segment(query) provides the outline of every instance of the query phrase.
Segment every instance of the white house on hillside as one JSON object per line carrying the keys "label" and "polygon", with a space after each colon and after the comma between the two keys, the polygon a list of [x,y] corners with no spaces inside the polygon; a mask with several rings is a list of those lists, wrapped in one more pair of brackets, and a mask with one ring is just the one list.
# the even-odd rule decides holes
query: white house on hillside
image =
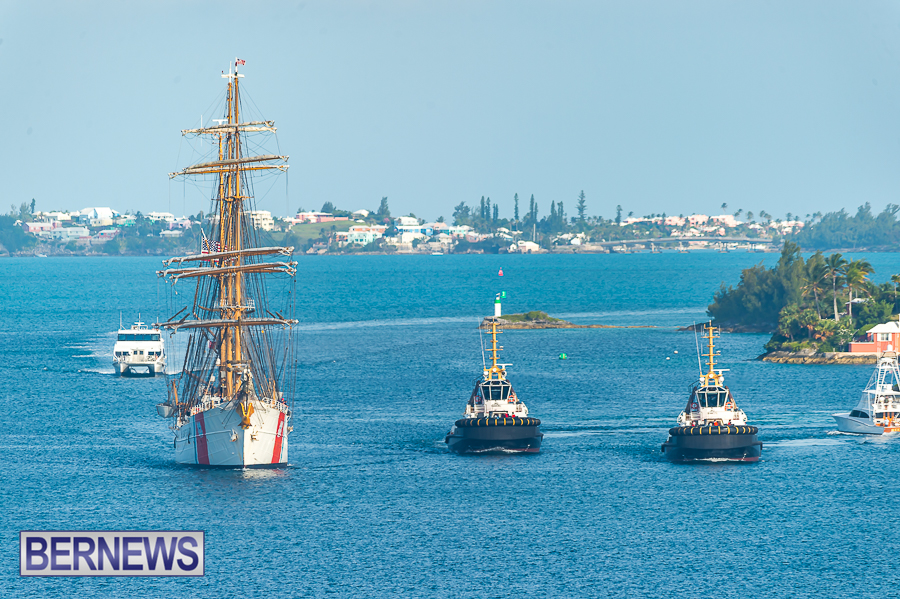
{"label": "white house on hillside", "polygon": [[175,217],[173,214],[166,212],[151,212],[145,216],[148,220],[155,221],[162,221],[170,223],[175,221]]}

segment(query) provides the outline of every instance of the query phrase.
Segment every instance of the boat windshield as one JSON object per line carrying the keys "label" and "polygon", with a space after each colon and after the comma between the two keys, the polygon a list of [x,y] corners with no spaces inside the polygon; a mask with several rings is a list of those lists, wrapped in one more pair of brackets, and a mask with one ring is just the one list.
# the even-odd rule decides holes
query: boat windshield
{"label": "boat windshield", "polygon": [[700,406],[708,408],[723,407],[727,399],[727,392],[725,389],[717,387],[709,387],[697,391],[697,396]]}
{"label": "boat windshield", "polygon": [[508,400],[511,388],[510,384],[504,381],[485,381],[481,383],[482,392],[485,399],[497,401],[502,400]]}
{"label": "boat windshield", "polygon": [[133,333],[120,333],[118,336],[118,341],[160,341],[160,333],[143,333],[139,334]]}

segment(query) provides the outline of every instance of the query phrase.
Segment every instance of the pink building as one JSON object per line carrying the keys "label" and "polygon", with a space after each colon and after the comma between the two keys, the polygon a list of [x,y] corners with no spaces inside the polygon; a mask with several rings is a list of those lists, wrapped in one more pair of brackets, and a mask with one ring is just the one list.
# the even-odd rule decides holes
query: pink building
{"label": "pink building", "polygon": [[316,212],[301,212],[296,215],[296,217],[300,222],[311,223],[320,223],[336,221],[345,221],[349,220],[349,217],[343,216],[337,217],[330,213]]}
{"label": "pink building", "polygon": [[852,353],[880,353],[890,350],[897,351],[900,346],[900,322],[896,321],[892,321],[887,323],[877,325],[866,332],[866,341],[857,341],[849,343],[849,351]]}
{"label": "pink building", "polygon": [[26,222],[22,224],[23,230],[28,233],[35,233],[45,231],[50,231],[59,226],[58,220],[53,222]]}

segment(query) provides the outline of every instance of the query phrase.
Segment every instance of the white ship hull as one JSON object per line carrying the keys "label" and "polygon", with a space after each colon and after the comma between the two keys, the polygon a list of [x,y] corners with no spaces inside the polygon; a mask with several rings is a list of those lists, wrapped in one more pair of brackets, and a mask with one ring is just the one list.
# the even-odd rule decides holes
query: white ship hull
{"label": "white ship hull", "polygon": [[873,424],[870,420],[856,417],[851,417],[848,413],[832,414],[836,421],[839,431],[847,433],[878,435],[884,434],[885,430],[883,427]]}
{"label": "white ship hull", "polygon": [[147,361],[143,362],[135,361],[129,362],[119,361],[115,361],[114,366],[116,374],[120,376],[153,376],[160,375],[165,373],[165,363],[160,361]]}
{"label": "white ship hull", "polygon": [[231,403],[213,407],[190,416],[183,424],[176,429],[175,446],[176,462],[183,464],[234,467],[270,467],[287,465],[288,456],[288,436],[290,429],[290,416],[282,409],[269,403],[253,400],[254,411],[250,418],[251,426],[245,430],[240,426],[241,418],[239,405]]}

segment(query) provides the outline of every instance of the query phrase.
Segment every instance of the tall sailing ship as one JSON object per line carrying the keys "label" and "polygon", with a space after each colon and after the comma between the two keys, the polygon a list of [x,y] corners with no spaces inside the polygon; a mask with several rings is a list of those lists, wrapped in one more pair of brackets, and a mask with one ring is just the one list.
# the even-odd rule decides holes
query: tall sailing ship
{"label": "tall sailing ship", "polygon": [[[172,421],[176,462],[184,464],[236,467],[280,466],[288,463],[288,436],[291,431],[292,398],[285,384],[293,384],[291,326],[298,321],[292,319],[296,262],[291,260],[294,247],[261,247],[250,213],[254,209],[253,176],[287,170],[287,155],[249,155],[249,146],[257,147],[258,136],[274,135],[276,129],[272,120],[243,121],[238,66],[245,62],[236,59],[234,69],[221,76],[227,80],[223,117],[212,127],[184,130],[181,135],[211,138],[212,157],[172,174],[169,178],[199,176],[214,182],[209,221],[204,227],[199,253],[164,260],[165,269],[156,273],[170,282],[170,308],[174,313],[182,296],[186,303],[160,328],[187,333],[182,371],[169,377],[167,400],[157,406],[159,415]],[[270,300],[266,287],[283,278],[278,301]],[[178,294],[178,283],[184,279],[195,283],[188,293]]]}

